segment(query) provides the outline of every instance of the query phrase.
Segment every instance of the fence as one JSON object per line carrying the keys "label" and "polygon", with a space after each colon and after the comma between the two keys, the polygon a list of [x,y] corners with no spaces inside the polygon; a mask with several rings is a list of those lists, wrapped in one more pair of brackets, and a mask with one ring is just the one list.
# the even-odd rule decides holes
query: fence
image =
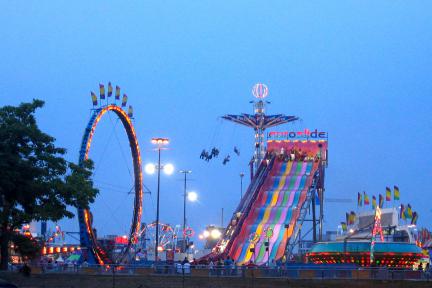
{"label": "fence", "polygon": [[188,264],[184,265],[178,264],[163,264],[142,266],[134,265],[107,265],[103,266],[93,265],[86,267],[74,265],[42,266],[32,266],[32,273],[68,273],[100,275],[173,275],[188,277],[218,277],[277,278],[300,279],[365,279],[388,280],[416,280],[429,281],[430,275],[430,271],[418,271],[380,267],[374,268],[366,268],[351,266],[343,266],[329,265],[325,266],[317,265],[284,266],[280,267],[269,267],[226,266],[213,266],[211,267],[203,265],[192,266]]}

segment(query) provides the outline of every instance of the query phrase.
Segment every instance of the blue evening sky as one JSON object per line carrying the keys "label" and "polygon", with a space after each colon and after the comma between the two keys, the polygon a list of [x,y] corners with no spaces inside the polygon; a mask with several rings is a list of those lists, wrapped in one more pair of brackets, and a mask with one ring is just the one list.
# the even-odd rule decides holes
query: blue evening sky
{"label": "blue evening sky", "polygon": [[[58,145],[68,149],[67,160],[76,161],[82,135],[90,115],[90,91],[98,92],[98,83],[120,85],[135,110],[135,122],[144,164],[156,160],[156,153],[151,150],[150,137],[165,136],[171,139],[170,149],[162,153],[163,163],[171,162],[179,169],[193,169],[188,187],[199,193],[199,203],[188,203],[188,221],[197,232],[202,231],[206,224],[220,224],[222,207],[225,212],[224,225],[238,204],[240,190],[239,172],[247,172],[253,144],[253,131],[220,120],[220,116],[229,113],[251,112],[251,87],[258,82],[267,83],[270,91],[268,112],[300,116],[303,120],[297,124],[287,125],[285,129],[317,128],[329,132],[329,165],[326,176],[326,196],[332,198],[350,198],[352,203],[328,203],[325,209],[325,229],[334,230],[348,210],[356,210],[356,192],[366,190],[370,195],[384,192],[386,186],[400,185],[401,203],[410,203],[419,214],[419,225],[432,228],[429,220],[432,216],[430,190],[431,167],[432,55],[432,1],[104,1],[3,1],[0,10],[0,105],[13,105],[36,98],[46,100],[46,105],[37,115],[41,128],[56,137]],[[91,155],[96,164],[95,182],[102,192],[94,205],[95,223],[100,234],[126,233],[129,229],[133,199],[127,192],[131,186],[131,159],[124,133],[113,115],[103,119],[96,133]],[[163,176],[161,183],[161,222],[181,224],[183,184],[181,174]],[[143,221],[149,222],[155,219],[156,176],[145,176],[144,183],[154,194],[145,195]],[[201,149],[219,147],[222,155],[231,154],[232,161],[224,167],[220,159],[206,163],[199,159]],[[60,222],[64,230],[78,231],[76,220]],[[242,151],[239,158],[231,151],[235,145]]]}

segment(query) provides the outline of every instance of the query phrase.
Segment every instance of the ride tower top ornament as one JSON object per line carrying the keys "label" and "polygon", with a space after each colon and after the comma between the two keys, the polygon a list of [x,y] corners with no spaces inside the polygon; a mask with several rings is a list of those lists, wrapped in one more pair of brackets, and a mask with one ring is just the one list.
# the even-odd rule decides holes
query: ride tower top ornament
{"label": "ride tower top ornament", "polygon": [[258,99],[263,99],[267,97],[269,92],[268,88],[265,84],[259,83],[258,83],[253,86],[252,91],[253,96]]}

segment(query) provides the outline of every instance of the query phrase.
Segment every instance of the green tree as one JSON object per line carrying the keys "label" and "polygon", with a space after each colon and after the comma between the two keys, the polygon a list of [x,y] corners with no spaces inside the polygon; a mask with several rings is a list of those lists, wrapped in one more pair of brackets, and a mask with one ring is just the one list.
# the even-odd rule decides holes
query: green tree
{"label": "green tree", "polygon": [[41,251],[41,247],[37,240],[33,238],[30,238],[20,233],[15,232],[11,236],[10,241],[14,244],[14,248],[15,252],[17,252],[25,259],[32,259],[40,255]]}
{"label": "green tree", "polygon": [[89,203],[93,202],[98,192],[94,187],[91,179],[93,164],[90,160],[85,161],[82,166],[67,162],[63,157],[66,152],[64,148],[55,147],[55,139],[39,129],[34,116],[36,109],[43,107],[44,101],[34,99],[32,103],[23,103],[16,107],[12,106],[5,106],[0,108],[0,247],[1,259],[0,268],[6,270],[9,258],[8,249],[9,243],[12,239],[14,229],[19,228],[24,224],[34,220],[40,221],[45,220],[57,221],[65,217],[71,218],[75,215],[68,209],[72,207],[79,207],[88,208]]}

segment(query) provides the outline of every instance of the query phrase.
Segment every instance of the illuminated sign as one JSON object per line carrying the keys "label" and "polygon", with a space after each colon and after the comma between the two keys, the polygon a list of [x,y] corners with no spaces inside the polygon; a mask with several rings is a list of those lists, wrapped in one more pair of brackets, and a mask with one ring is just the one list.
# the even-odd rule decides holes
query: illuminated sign
{"label": "illuminated sign", "polygon": [[273,131],[268,133],[267,135],[267,139],[270,140],[282,140],[307,139],[320,140],[329,138],[328,137],[328,133],[326,132],[320,131],[316,129],[312,131],[308,129],[306,129],[302,131],[289,131],[277,132]]}

